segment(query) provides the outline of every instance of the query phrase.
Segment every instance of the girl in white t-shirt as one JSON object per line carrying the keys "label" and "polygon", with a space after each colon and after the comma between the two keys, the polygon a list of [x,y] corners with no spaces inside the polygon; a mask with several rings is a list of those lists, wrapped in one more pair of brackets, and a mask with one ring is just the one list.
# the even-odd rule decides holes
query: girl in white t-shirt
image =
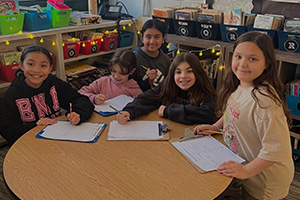
{"label": "girl in white t-shirt", "polygon": [[223,129],[223,134],[224,140],[230,149],[244,158],[247,162],[242,164],[232,161],[224,162],[218,167],[217,171],[225,176],[234,177],[241,180],[243,188],[243,199],[283,199],[287,194],[294,175],[294,168],[292,157],[289,130],[291,120],[284,96],[284,86],[278,77],[273,42],[267,34],[256,32],[247,32],[239,37],[234,45],[234,50],[231,65],[227,70],[226,76],[218,98],[217,110],[224,115],[213,125],[197,125],[194,130],[195,134],[208,134],[202,131],[206,129],[213,130]]}

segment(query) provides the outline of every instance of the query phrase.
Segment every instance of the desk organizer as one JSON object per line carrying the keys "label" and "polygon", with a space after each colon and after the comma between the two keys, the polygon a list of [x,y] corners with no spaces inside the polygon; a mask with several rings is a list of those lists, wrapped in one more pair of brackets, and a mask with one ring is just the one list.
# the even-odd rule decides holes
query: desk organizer
{"label": "desk organizer", "polygon": [[80,42],[65,42],[63,46],[64,59],[68,59],[70,58],[77,57],[79,54],[79,52],[81,44]]}
{"label": "desk organizer", "polygon": [[286,93],[286,97],[287,105],[290,110],[290,111],[292,114],[300,116],[300,97],[295,96],[287,94]]}
{"label": "desk organizer", "polygon": [[13,34],[23,30],[24,18],[24,13],[19,13],[21,14],[5,15],[0,15],[0,35],[4,35]]}
{"label": "desk organizer", "polygon": [[23,30],[28,31],[35,31],[49,29],[50,27],[50,19],[51,11],[44,11],[44,13],[39,13],[35,12],[29,13],[25,13]]}
{"label": "desk organizer", "polygon": [[109,37],[104,37],[103,40],[101,47],[100,51],[101,50],[102,51],[106,51],[115,50],[117,48],[118,44],[118,36],[113,36]]}
{"label": "desk organizer", "polygon": [[16,72],[18,68],[19,70],[19,63],[14,63],[16,64],[8,65],[0,65],[0,79],[5,81],[9,82],[13,81],[15,76],[15,72]]}
{"label": "desk organizer", "polygon": [[49,16],[50,22],[50,26],[53,28],[65,27],[69,26],[71,11],[71,9],[67,10],[49,10],[45,8],[42,9],[50,12]]}
{"label": "desk organizer", "polygon": [[179,20],[174,19],[173,21],[174,23],[175,34],[177,35],[191,37],[197,37],[196,25],[196,21]]}
{"label": "desk organizer", "polygon": [[247,27],[245,26],[230,25],[220,24],[220,28],[221,36],[223,42],[233,42],[241,35],[247,31]]}
{"label": "desk organizer", "polygon": [[166,31],[167,34],[175,34],[174,24],[173,20],[175,19],[171,18],[167,18],[152,16],[153,19],[158,19],[163,22],[164,22],[167,28]]}
{"label": "desk organizer", "polygon": [[219,24],[215,23],[204,23],[196,22],[197,34],[198,38],[210,40],[221,40],[221,37]]}
{"label": "desk organizer", "polygon": [[259,29],[251,27],[247,27],[247,30],[248,32],[252,31],[256,31],[262,33],[268,34],[273,41],[274,47],[277,48],[278,48],[278,37],[277,30],[261,29]]}
{"label": "desk organizer", "polygon": [[119,35],[118,40],[119,38],[118,43],[118,48],[124,47],[132,45],[134,33],[132,32],[126,31],[122,31]]}
{"label": "desk organizer", "polygon": [[292,33],[288,32],[278,31],[278,42],[279,50],[284,51],[299,53],[300,53],[300,47],[299,49],[300,41],[300,33]]}
{"label": "desk organizer", "polygon": [[98,38],[100,39],[89,40],[81,41],[80,49],[79,53],[81,54],[88,55],[95,53],[98,53],[100,51],[101,45],[101,39],[103,38]]}

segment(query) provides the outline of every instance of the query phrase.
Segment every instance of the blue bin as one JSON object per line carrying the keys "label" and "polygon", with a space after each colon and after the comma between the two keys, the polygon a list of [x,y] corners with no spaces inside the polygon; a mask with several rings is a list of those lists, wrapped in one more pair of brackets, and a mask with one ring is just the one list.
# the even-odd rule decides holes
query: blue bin
{"label": "blue bin", "polygon": [[292,33],[288,32],[278,31],[278,42],[279,50],[284,51],[299,53],[300,53],[300,47],[299,49],[300,41],[300,33]]}
{"label": "blue bin", "polygon": [[152,16],[153,19],[157,19],[165,23],[165,24],[167,28],[166,33],[169,34],[175,34],[174,25],[173,20],[175,19],[171,18],[166,18],[154,16]]}
{"label": "blue bin", "polygon": [[197,32],[198,38],[209,40],[221,40],[221,36],[220,31],[219,24],[215,23],[208,23],[196,22]]}
{"label": "blue bin", "polygon": [[300,97],[295,96],[287,94],[286,93],[286,97],[287,105],[290,111],[290,113],[295,115],[300,116]]}
{"label": "blue bin", "polygon": [[259,29],[251,27],[247,27],[248,32],[252,31],[256,31],[262,33],[268,34],[273,41],[274,47],[277,48],[278,48],[278,37],[277,30],[261,29]]}
{"label": "blue bin", "polygon": [[132,45],[133,38],[134,34],[133,32],[126,31],[122,31],[119,36],[118,48],[124,47]]}
{"label": "blue bin", "polygon": [[23,30],[28,31],[35,31],[49,29],[50,27],[50,16],[51,12],[48,12],[46,11],[42,13],[31,12],[33,13],[25,13],[24,23]]}
{"label": "blue bin", "polygon": [[223,42],[233,42],[241,35],[247,31],[247,27],[245,26],[230,25],[220,24],[221,37]]}
{"label": "blue bin", "polygon": [[173,19],[175,34],[177,35],[191,37],[197,37],[196,22],[197,21],[180,20]]}

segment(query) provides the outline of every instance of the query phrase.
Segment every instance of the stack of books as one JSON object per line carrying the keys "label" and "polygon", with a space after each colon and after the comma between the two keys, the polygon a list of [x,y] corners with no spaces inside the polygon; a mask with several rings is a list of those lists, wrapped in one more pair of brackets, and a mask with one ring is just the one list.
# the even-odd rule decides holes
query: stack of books
{"label": "stack of books", "polygon": [[257,14],[254,21],[253,28],[265,29],[272,30],[276,30],[280,29],[283,25],[285,18],[283,15],[279,15],[267,14],[263,15],[261,14]]}
{"label": "stack of books", "polygon": [[222,23],[223,19],[223,12],[217,10],[209,9],[201,9],[200,13],[198,13],[198,22],[203,23]]}
{"label": "stack of books", "polygon": [[176,10],[175,13],[175,19],[180,20],[197,21],[198,17],[198,15],[199,11],[196,9],[179,9],[181,10]]}

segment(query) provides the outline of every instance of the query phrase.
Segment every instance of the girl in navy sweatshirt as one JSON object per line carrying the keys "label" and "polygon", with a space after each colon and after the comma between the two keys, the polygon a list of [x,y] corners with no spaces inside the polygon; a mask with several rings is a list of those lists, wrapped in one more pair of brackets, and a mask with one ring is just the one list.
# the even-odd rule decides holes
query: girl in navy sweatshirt
{"label": "girl in navy sweatshirt", "polygon": [[[1,134],[8,142],[11,145],[20,137],[29,130],[38,125],[42,125],[43,126],[56,123],[55,118],[61,115],[61,108],[67,110],[67,118],[70,122],[72,124],[76,125],[90,118],[92,114],[94,107],[93,105],[86,96],[80,94],[67,83],[50,74],[53,67],[52,58],[47,49],[37,45],[32,45],[24,50],[21,57],[20,71],[17,71],[16,76],[3,98],[1,103],[0,126]],[[70,105],[72,105],[72,111],[70,111]]]}

